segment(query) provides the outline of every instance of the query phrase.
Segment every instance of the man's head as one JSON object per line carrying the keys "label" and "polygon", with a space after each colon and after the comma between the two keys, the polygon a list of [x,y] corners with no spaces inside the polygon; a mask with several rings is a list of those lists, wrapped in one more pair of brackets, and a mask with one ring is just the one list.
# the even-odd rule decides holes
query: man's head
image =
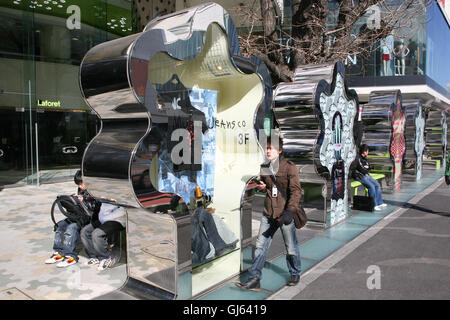
{"label": "man's head", "polygon": [[83,190],[85,190],[86,189],[84,184],[83,182],[81,170],[79,170],[75,173],[74,178],[74,180],[75,184]]}
{"label": "man's head", "polygon": [[362,144],[359,149],[359,152],[361,156],[366,157],[368,155],[369,151],[369,146],[366,144]]}
{"label": "man's head", "polygon": [[276,160],[283,151],[282,152],[283,145],[283,141],[280,135],[270,135],[272,136],[268,137],[267,142],[266,155],[269,160],[272,161]]}

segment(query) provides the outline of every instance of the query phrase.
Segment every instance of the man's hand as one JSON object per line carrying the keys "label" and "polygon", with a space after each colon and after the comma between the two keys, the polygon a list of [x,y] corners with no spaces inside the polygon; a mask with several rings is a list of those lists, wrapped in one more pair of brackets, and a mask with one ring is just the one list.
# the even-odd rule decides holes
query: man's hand
{"label": "man's hand", "polygon": [[263,181],[259,180],[255,181],[257,182],[257,184],[256,188],[260,191],[262,191],[266,189],[266,185]]}

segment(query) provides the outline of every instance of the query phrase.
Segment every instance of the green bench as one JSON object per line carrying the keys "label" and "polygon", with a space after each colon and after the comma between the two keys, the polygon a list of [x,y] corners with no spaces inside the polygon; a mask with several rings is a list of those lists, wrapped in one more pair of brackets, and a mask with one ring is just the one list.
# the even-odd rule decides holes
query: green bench
{"label": "green bench", "polygon": [[[368,190],[360,182],[356,180],[352,180],[351,185],[350,184],[352,191],[353,189],[353,195],[358,195],[358,188],[359,186],[363,186],[364,188],[364,193],[367,197],[368,193]],[[384,178],[385,180],[385,175],[380,173],[370,173],[370,175],[371,177],[379,182],[381,187],[382,181]]]}

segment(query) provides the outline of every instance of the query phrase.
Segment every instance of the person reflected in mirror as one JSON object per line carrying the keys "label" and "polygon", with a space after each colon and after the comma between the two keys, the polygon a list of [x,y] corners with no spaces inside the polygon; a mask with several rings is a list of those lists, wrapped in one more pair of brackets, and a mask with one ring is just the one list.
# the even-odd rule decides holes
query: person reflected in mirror
{"label": "person reflected in mirror", "polygon": [[383,202],[381,187],[377,180],[376,180],[370,176],[370,171],[372,168],[367,158],[369,151],[369,146],[366,144],[362,144],[359,149],[359,153],[356,159],[351,163],[350,169],[353,179],[357,180],[368,189],[369,198],[370,197],[374,199],[374,210],[379,211],[388,205]]}
{"label": "person reflected in mirror", "polygon": [[302,191],[297,167],[294,163],[285,159],[282,154],[283,141],[281,137],[277,135],[273,135],[268,138],[267,144],[266,155],[269,161],[269,166],[261,170],[260,178],[257,181],[257,189],[262,192],[266,193],[264,204],[263,215],[261,219],[260,227],[256,242],[256,248],[253,263],[249,270],[249,280],[243,283],[239,282],[235,284],[240,288],[246,290],[259,290],[262,273],[266,259],[267,254],[275,233],[279,229],[281,229],[287,254],[286,255],[287,268],[290,274],[290,278],[287,283],[288,286],[294,286],[299,282],[300,278],[301,268],[300,253],[296,233],[296,229],[293,217],[295,211],[299,204],[302,195]]}

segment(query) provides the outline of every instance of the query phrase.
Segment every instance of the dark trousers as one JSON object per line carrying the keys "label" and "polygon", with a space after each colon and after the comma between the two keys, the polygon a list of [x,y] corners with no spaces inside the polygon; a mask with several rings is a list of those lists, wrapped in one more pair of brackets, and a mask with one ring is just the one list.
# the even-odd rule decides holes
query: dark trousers
{"label": "dark trousers", "polygon": [[[209,242],[211,242],[215,250],[215,255],[218,256],[227,246],[219,234],[213,218],[207,210],[203,208],[197,208],[194,212],[191,218],[192,228],[192,264],[203,263],[210,250]],[[205,233],[203,230],[204,227]]]}
{"label": "dark trousers", "polygon": [[106,259],[110,258],[110,253],[108,245],[108,237],[115,232],[120,231],[124,229],[122,225],[115,221],[108,221],[96,228],[90,223],[81,230],[81,239],[84,246],[90,258],[96,258],[100,260]]}

